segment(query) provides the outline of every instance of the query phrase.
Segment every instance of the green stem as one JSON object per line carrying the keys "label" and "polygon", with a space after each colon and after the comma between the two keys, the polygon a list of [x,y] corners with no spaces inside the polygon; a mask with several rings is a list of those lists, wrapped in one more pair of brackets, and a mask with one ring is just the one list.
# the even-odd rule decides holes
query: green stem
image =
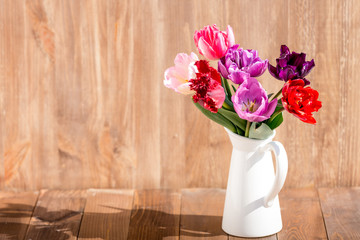
{"label": "green stem", "polygon": [[282,88],[283,89],[282,87],[271,99],[270,102],[274,99],[278,97],[282,92]]}
{"label": "green stem", "polygon": [[249,137],[249,133],[251,122],[249,121],[247,121],[246,129],[245,133],[245,137]]}
{"label": "green stem", "polygon": [[278,115],[284,110],[284,107],[281,108],[277,111],[274,113],[273,114],[269,120],[267,121],[270,122]]}
{"label": "green stem", "polygon": [[228,81],[228,80],[224,78],[224,83],[226,90],[226,91],[228,94],[229,99],[231,99],[232,95]]}

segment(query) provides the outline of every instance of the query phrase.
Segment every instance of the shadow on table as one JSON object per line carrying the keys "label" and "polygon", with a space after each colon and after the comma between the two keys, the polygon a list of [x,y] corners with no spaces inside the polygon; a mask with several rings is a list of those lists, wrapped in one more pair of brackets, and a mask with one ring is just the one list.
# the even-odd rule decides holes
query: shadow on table
{"label": "shadow on table", "polygon": [[[70,236],[78,236],[80,227],[80,221],[83,228],[80,235],[81,239],[93,238],[104,239],[125,239],[138,239],[142,236],[153,236],[159,239],[170,236],[180,236],[178,235],[193,237],[209,237],[225,235],[221,228],[222,216],[185,215],[171,214],[160,211],[139,208],[135,210],[116,208],[105,206],[101,206],[105,209],[107,208],[112,211],[118,211],[115,213],[100,213],[90,212],[82,213],[65,209],[60,211],[49,211],[43,207],[37,206],[36,210],[32,214],[33,206],[17,204],[8,204],[6,208],[0,209],[0,237],[2,239],[21,239],[26,235],[26,239],[50,239],[63,240],[70,239]],[[26,223],[21,223],[21,218],[30,218],[32,215],[32,224]],[[124,231],[128,226],[128,234]],[[6,218],[7,222],[1,220]]]}

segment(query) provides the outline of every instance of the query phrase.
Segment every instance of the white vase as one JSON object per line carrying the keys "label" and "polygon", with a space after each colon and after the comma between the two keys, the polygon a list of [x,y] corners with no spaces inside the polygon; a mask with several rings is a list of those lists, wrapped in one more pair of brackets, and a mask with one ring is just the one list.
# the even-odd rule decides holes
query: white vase
{"label": "white vase", "polygon": [[[275,130],[272,136],[265,140],[258,140],[246,138],[233,133],[226,129],[233,146],[224,210],[222,225],[222,229],[227,233],[234,236],[245,237],[259,237],[271,235],[279,232],[282,228],[281,214],[278,197],[278,194],[283,186],[287,174],[288,166],[287,155],[283,145],[279,142],[272,140],[275,135]],[[276,159],[276,175],[274,172],[271,150],[273,151]]]}

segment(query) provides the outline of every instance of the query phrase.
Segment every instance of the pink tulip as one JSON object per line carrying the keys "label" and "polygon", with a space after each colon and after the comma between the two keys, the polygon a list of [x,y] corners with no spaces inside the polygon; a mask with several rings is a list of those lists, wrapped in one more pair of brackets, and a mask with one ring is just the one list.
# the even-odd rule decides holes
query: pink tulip
{"label": "pink tulip", "polygon": [[175,58],[174,62],[175,66],[169,68],[165,71],[164,78],[165,76],[164,84],[165,86],[174,90],[179,93],[184,94],[191,94],[195,92],[190,89],[190,85],[189,80],[196,77],[196,73],[197,69],[194,63],[199,60],[196,54],[192,52],[190,55],[183,53],[179,53]]}
{"label": "pink tulip", "polygon": [[223,32],[218,29],[215,24],[211,26],[206,26],[202,29],[198,31],[195,31],[194,38],[195,43],[198,49],[199,53],[210,60],[217,60],[223,57],[228,49],[235,44],[235,40],[233,32],[230,26],[227,27],[227,32]]}

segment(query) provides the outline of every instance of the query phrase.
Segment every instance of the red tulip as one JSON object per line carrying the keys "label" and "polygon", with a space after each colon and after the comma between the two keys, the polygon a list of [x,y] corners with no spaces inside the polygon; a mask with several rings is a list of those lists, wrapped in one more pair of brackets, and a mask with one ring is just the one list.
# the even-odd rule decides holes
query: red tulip
{"label": "red tulip", "polygon": [[196,78],[189,80],[190,85],[190,89],[196,92],[193,96],[193,102],[198,103],[206,109],[214,113],[217,113],[218,109],[222,107],[225,99],[225,93],[223,88],[221,85],[221,78],[219,73],[214,68],[210,67],[209,62],[205,60],[201,60],[194,63],[198,70],[196,74]]}
{"label": "red tulip", "polygon": [[310,87],[303,87],[306,85],[302,79],[297,79],[295,80],[288,80],[285,84],[282,91],[283,96],[281,100],[283,105],[286,110],[298,118],[302,121],[307,123],[314,124],[317,122],[312,115],[313,111],[318,111],[322,107],[322,103],[318,99],[319,93],[315,90]]}

